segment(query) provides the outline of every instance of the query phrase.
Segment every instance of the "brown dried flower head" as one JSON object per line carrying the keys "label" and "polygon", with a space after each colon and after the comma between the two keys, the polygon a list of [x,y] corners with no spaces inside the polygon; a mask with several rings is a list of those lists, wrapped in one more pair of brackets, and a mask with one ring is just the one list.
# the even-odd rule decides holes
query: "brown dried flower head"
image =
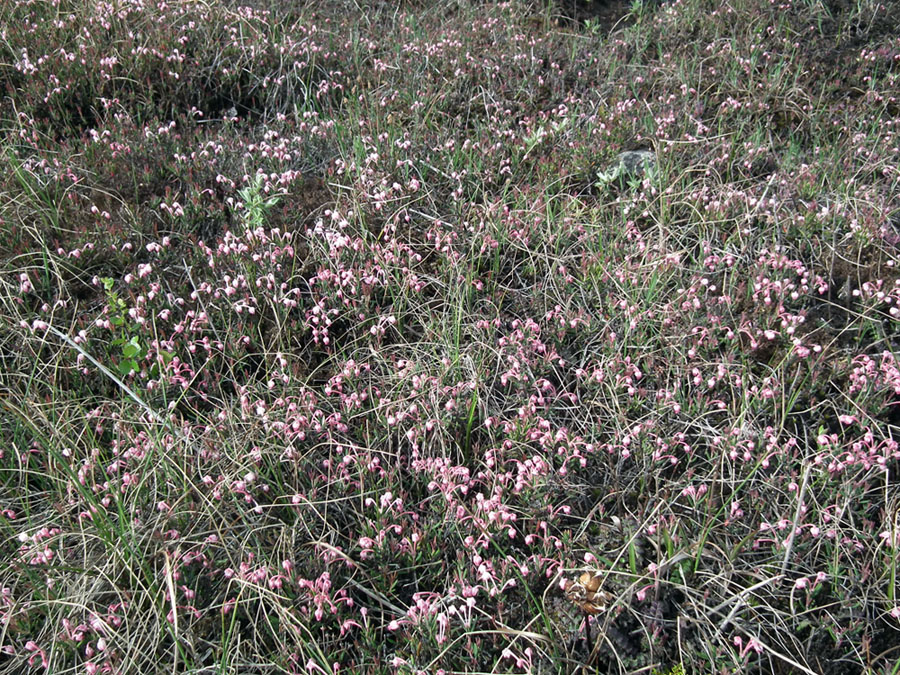
{"label": "brown dried flower head", "polygon": [[613,595],[606,591],[601,590],[603,577],[599,574],[590,572],[584,572],[575,580],[568,580],[565,589],[565,593],[568,600],[573,603],[586,613],[591,615],[595,615],[606,612],[613,600]]}

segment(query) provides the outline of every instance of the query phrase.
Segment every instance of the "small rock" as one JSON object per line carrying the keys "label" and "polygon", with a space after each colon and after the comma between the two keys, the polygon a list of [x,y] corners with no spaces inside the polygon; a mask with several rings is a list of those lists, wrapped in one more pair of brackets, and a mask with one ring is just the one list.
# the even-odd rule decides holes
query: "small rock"
{"label": "small rock", "polygon": [[633,181],[639,181],[643,179],[648,170],[652,173],[656,167],[656,156],[654,152],[649,150],[630,150],[619,154],[616,159],[606,171],[598,171],[596,175],[597,185],[617,185],[623,188]]}
{"label": "small rock", "polygon": [[652,170],[656,165],[656,156],[653,151],[645,150],[633,150],[620,153],[617,158],[617,165],[620,175],[637,178],[642,177],[648,167]]}

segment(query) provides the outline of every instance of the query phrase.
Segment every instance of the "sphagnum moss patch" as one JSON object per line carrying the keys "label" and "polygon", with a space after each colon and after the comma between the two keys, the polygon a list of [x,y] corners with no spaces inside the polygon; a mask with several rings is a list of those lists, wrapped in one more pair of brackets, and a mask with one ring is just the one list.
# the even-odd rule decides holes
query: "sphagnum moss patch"
{"label": "sphagnum moss patch", "polygon": [[[0,672],[433,673],[443,672],[892,673],[900,631],[898,586],[898,267],[897,9],[891,2],[685,1],[597,7],[563,2],[272,3],[219,1],[86,3],[30,0],[0,3],[0,152],[9,166],[0,183],[0,555]],[[622,172],[621,158],[642,150],[642,171]]]}

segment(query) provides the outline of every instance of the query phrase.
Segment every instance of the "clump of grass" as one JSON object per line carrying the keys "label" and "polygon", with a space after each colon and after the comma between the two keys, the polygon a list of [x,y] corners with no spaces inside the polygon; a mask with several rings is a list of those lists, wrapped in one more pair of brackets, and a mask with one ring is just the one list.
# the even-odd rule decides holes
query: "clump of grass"
{"label": "clump of grass", "polygon": [[[0,430],[0,554],[0,672],[478,672],[891,672],[900,625],[896,592],[898,347],[896,67],[895,8],[877,3],[680,2],[632,7],[632,20],[557,21],[565,3],[417,3],[361,9],[354,3],[240,6],[233,3],[16,3],[2,35],[2,151],[10,169],[0,179]],[[634,148],[655,154],[653,171],[616,176],[616,157]],[[836,77],[821,64],[845,63]]]}

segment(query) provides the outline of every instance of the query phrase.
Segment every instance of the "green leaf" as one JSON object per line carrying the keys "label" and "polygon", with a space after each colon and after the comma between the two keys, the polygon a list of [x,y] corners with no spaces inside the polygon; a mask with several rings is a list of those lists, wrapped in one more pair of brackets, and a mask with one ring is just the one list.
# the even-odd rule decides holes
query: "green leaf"
{"label": "green leaf", "polygon": [[125,359],[119,363],[118,369],[121,375],[128,375],[133,372],[138,370],[138,365],[136,361],[132,359]]}
{"label": "green leaf", "polygon": [[122,352],[125,357],[132,359],[140,356],[142,352],[142,348],[137,337],[132,337],[129,342],[122,347]]}
{"label": "green leaf", "polygon": [[628,554],[629,568],[633,574],[638,574],[638,567],[637,550],[635,546],[633,540],[628,547]]}

